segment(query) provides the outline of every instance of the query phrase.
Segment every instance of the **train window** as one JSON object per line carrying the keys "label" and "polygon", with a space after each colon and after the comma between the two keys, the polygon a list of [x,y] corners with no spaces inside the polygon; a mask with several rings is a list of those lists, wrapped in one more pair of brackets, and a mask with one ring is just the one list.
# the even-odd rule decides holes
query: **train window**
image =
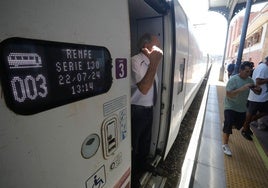
{"label": "train window", "polygon": [[180,76],[179,74],[178,86],[178,90],[177,94],[181,93],[183,91],[183,87],[184,83],[183,82],[184,78],[184,74],[185,68],[186,60],[187,59],[183,58],[183,61],[180,65],[179,70],[180,70],[179,72]]}
{"label": "train window", "polygon": [[0,61],[1,81],[7,106],[16,113],[26,115],[37,113],[49,109],[86,98],[95,96],[106,92],[110,89],[112,82],[112,62],[110,52],[104,47],[76,44],[64,43],[29,39],[17,38],[10,38],[0,43]]}

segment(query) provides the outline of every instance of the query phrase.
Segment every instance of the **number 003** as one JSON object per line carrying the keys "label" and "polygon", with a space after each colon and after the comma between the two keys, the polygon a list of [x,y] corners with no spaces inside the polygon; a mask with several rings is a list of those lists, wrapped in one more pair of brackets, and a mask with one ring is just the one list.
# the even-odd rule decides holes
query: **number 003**
{"label": "number 003", "polygon": [[22,102],[24,102],[26,98],[27,99],[34,100],[39,96],[43,98],[47,96],[48,92],[47,91],[47,86],[45,77],[41,74],[40,74],[35,77],[34,77],[30,75],[27,76],[23,79],[17,76],[13,77],[12,81],[11,79],[12,90],[15,100],[21,103]]}

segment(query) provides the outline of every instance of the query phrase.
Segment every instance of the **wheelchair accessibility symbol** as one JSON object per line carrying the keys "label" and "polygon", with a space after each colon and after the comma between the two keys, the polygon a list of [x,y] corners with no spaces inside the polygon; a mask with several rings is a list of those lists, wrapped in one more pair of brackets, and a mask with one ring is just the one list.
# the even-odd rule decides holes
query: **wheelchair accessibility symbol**
{"label": "wheelchair accessibility symbol", "polygon": [[100,188],[104,187],[104,186],[106,182],[105,171],[105,167],[103,166],[95,172],[87,181],[86,183],[87,187],[88,188]]}

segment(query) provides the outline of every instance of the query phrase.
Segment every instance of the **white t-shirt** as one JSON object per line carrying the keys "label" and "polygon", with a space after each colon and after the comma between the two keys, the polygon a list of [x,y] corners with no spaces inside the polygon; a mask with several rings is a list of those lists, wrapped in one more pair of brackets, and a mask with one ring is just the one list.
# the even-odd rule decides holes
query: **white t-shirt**
{"label": "white t-shirt", "polygon": [[[131,67],[132,65],[131,72],[131,104],[132,104],[149,107],[149,106],[153,106],[153,101],[154,89],[152,84],[152,86],[146,95],[143,95],[139,90],[136,84],[141,81],[144,76],[146,73],[150,62],[147,56],[146,56],[142,53],[140,53],[132,57],[131,62]],[[157,74],[155,77],[156,85],[158,85],[158,79]]]}
{"label": "white t-shirt", "polygon": [[[259,86],[262,88],[262,91],[260,95],[255,94],[254,92],[250,90],[250,92],[248,98],[249,101],[260,102],[264,102],[268,101],[268,84],[263,84]],[[267,79],[268,77],[268,65],[266,63],[262,63],[257,66],[257,67],[253,72],[252,78],[256,84],[256,78]]]}

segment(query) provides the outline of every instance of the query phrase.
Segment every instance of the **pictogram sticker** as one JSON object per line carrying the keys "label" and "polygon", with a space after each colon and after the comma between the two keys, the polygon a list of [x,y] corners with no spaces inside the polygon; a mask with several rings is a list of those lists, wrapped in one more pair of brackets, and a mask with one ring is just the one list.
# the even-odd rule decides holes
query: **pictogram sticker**
{"label": "pictogram sticker", "polygon": [[105,169],[104,165],[96,171],[86,182],[86,187],[89,188],[100,188],[104,187],[104,186],[106,183]]}

